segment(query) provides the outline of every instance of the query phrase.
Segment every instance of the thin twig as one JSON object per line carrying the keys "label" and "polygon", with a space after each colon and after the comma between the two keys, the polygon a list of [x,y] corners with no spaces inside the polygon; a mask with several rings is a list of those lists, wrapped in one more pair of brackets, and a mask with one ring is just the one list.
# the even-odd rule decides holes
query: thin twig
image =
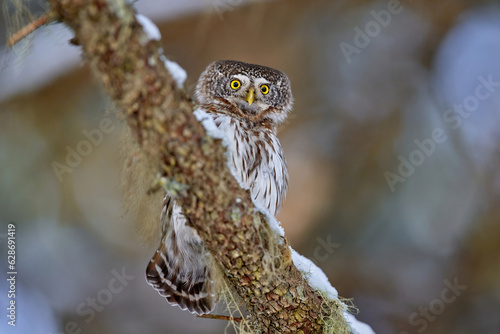
{"label": "thin twig", "polygon": [[206,314],[204,315],[198,315],[196,316],[200,318],[211,319],[221,320],[230,321],[240,322],[244,319],[237,317],[233,317],[221,315],[214,315]]}
{"label": "thin twig", "polygon": [[39,18],[33,21],[15,33],[9,38],[7,43],[10,48],[28,35],[33,32],[40,27],[55,20],[55,15],[51,12],[45,14]]}

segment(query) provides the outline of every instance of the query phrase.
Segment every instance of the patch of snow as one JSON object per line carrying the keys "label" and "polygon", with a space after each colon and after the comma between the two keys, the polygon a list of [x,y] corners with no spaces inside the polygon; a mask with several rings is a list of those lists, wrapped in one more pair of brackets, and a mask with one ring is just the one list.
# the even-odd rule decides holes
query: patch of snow
{"label": "patch of snow", "polygon": [[352,334],[375,334],[375,333],[372,328],[368,325],[357,320],[354,315],[351,314],[347,312],[344,312],[344,317],[349,324],[351,328],[352,332]]}
{"label": "patch of snow", "polygon": [[[292,255],[292,260],[297,269],[302,272],[304,279],[308,281],[311,287],[321,292],[326,294],[326,297],[338,300],[338,292],[330,283],[327,277],[322,270],[318,267],[309,259],[301,255],[292,248],[290,247]],[[371,327],[359,321],[351,314],[346,311],[344,313],[344,317],[350,326],[353,334],[375,334]]]}
{"label": "patch of snow", "polygon": [[197,120],[202,123],[208,135],[212,137],[217,139],[221,139],[224,147],[227,147],[227,139],[226,135],[223,131],[218,128],[213,119],[207,112],[200,108],[198,108],[193,112]]}
{"label": "patch of snow", "polygon": [[274,215],[272,215],[268,208],[260,204],[252,199],[254,205],[258,213],[259,212],[260,212],[265,216],[268,223],[272,230],[276,233],[278,237],[282,237],[283,238],[278,238],[279,243],[282,244],[285,236],[285,233],[283,228],[280,223],[276,218]]}
{"label": "patch of snow", "polygon": [[187,73],[186,72],[180,65],[173,61],[169,60],[163,55],[161,57],[166,67],[171,74],[173,78],[176,82],[179,89],[181,89],[187,77]]}
{"label": "patch of snow", "polygon": [[150,40],[160,40],[161,36],[160,32],[158,28],[149,18],[144,15],[140,14],[136,14],[136,18],[137,20],[142,26],[146,34]]}
{"label": "patch of snow", "polygon": [[321,269],[315,265],[312,261],[305,257],[301,255],[292,248],[290,248],[292,255],[292,260],[297,269],[302,272],[303,276],[310,284],[313,288],[321,292],[325,293],[328,298],[333,299],[338,299],[338,293],[336,289],[331,285],[327,277]]}

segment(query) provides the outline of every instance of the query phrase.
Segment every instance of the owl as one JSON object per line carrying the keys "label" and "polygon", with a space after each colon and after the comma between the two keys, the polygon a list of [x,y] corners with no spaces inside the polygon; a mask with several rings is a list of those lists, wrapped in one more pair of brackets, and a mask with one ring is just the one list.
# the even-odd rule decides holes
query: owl
{"label": "owl", "polygon": [[[288,173],[283,151],[277,136],[277,128],[286,118],[292,107],[293,101],[289,79],[283,72],[268,67],[227,60],[212,62],[200,76],[195,92],[195,99],[199,108],[205,111],[213,120],[217,127],[226,134],[228,164],[242,186],[249,191],[254,202],[259,207],[265,207],[273,216],[278,213],[284,201],[288,183]],[[179,205],[167,193],[161,215],[162,235],[160,245],[147,266],[146,281],[163,296],[171,304],[200,315],[212,312],[217,296],[212,279],[211,270],[207,261],[208,253],[196,231],[187,224],[187,219]]]}

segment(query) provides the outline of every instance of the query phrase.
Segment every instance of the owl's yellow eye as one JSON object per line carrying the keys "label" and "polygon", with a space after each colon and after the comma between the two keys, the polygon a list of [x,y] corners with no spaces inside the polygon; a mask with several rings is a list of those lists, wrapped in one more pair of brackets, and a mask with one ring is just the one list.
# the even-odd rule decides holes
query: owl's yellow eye
{"label": "owl's yellow eye", "polygon": [[263,94],[266,95],[269,93],[269,88],[268,86],[264,84],[264,85],[261,86],[260,89]]}
{"label": "owl's yellow eye", "polygon": [[241,82],[239,80],[235,79],[236,80],[232,80],[230,84],[230,87],[235,90],[241,87]]}

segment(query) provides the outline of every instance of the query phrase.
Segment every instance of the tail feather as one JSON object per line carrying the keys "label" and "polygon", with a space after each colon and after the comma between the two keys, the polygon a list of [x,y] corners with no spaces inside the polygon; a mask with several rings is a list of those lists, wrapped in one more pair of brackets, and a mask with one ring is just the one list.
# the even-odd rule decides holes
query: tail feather
{"label": "tail feather", "polygon": [[165,236],[156,252],[151,259],[146,270],[146,280],[161,296],[165,297],[170,304],[179,306],[180,308],[200,315],[209,313],[213,310],[214,300],[210,271],[202,260],[202,254],[193,251],[194,255],[199,255],[199,258],[193,258],[192,253],[188,254],[184,252],[180,252],[176,244],[176,239],[174,235],[170,240],[174,242],[174,245],[166,245]]}

